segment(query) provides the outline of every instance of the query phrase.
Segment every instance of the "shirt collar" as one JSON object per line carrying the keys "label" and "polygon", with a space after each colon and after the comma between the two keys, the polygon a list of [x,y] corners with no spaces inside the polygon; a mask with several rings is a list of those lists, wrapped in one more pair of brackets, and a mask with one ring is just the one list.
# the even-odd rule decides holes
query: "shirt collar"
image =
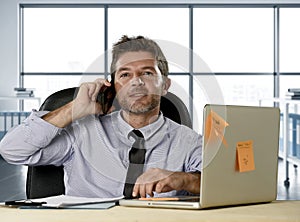
{"label": "shirt collar", "polygon": [[[158,119],[154,122],[148,125],[138,129],[139,130],[143,133],[145,140],[147,140],[151,138],[162,126],[164,123],[164,121],[163,114],[160,112]],[[118,129],[122,135],[127,136],[127,138],[129,138],[129,134],[134,128],[127,123],[123,118],[121,114],[122,111],[118,111],[117,115]]]}

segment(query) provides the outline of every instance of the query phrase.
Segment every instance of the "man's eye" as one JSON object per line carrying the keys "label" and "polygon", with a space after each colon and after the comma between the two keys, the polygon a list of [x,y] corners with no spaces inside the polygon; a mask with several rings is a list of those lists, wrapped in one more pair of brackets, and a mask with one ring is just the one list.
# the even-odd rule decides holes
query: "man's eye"
{"label": "man's eye", "polygon": [[120,73],[120,78],[124,78],[129,76],[129,73],[122,73],[121,75]]}
{"label": "man's eye", "polygon": [[144,72],[144,75],[148,76],[152,76],[155,75],[151,72]]}

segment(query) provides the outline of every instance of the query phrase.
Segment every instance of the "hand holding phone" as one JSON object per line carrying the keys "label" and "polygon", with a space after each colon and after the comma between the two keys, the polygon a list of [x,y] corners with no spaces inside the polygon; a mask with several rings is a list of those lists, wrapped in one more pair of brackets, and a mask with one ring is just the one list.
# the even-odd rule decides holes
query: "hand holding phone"
{"label": "hand holding phone", "polygon": [[115,96],[115,89],[113,84],[110,85],[112,86],[109,86],[103,85],[101,88],[97,97],[97,102],[99,102],[102,108],[102,110],[103,114],[107,114],[108,112],[112,106]]}

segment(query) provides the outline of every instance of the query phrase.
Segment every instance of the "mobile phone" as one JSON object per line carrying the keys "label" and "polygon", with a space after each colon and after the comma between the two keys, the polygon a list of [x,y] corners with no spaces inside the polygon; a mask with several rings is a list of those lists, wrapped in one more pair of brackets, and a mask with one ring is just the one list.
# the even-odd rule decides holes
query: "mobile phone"
{"label": "mobile phone", "polygon": [[100,103],[102,108],[103,114],[107,114],[111,107],[112,107],[115,97],[116,94],[114,85],[112,79],[111,84],[111,86],[107,86],[103,85],[101,88],[97,97],[97,102],[99,102]]}
{"label": "mobile phone", "polygon": [[7,201],[6,200],[5,205],[10,206],[42,206],[42,204],[46,204],[46,202],[34,202],[30,200],[22,200],[20,201]]}

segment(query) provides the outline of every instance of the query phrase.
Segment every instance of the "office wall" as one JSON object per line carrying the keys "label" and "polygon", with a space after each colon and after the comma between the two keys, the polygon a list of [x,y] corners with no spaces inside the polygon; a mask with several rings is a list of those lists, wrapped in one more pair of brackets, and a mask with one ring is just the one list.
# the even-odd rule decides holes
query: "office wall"
{"label": "office wall", "polygon": [[[1,0],[0,3],[0,80],[0,96],[9,96],[13,95],[13,87],[17,86],[18,82],[18,65],[17,67],[18,55],[17,51],[18,45],[18,41],[17,34],[18,28],[17,21],[18,15],[17,4],[18,0]],[[16,106],[16,102],[9,102],[1,100],[0,103],[0,110],[12,109]]]}
{"label": "office wall", "polygon": [[[225,4],[233,4],[237,3],[244,4],[254,3],[263,4],[270,4],[275,3],[279,4],[300,3],[300,0],[235,0],[161,0],[130,0],[132,1],[124,0],[55,0],[0,0],[0,96],[13,96],[14,94],[13,88],[19,85],[19,68],[18,59],[19,55],[18,50],[19,45],[18,38],[19,4],[25,3],[40,3],[44,4],[49,3],[58,3],[56,4],[65,3],[108,3],[112,4],[117,3],[155,3],[181,3],[185,4],[189,3],[208,4],[216,4],[220,3]],[[0,110],[13,110],[17,108],[17,102],[0,100]]]}

